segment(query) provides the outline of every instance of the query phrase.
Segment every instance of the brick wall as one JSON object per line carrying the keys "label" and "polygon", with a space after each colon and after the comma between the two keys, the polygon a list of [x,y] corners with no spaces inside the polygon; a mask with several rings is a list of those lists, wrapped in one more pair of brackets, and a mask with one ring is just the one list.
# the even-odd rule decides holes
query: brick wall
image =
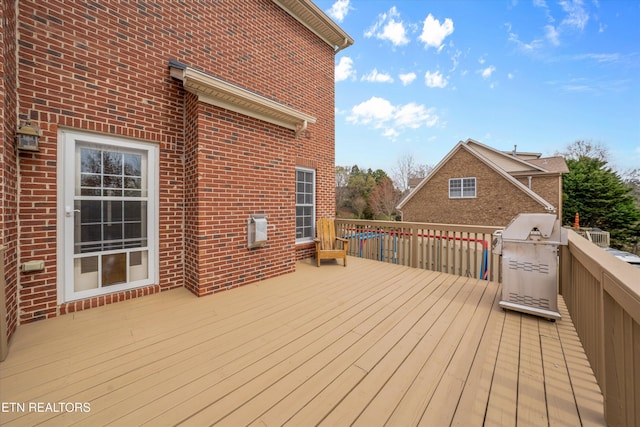
{"label": "brick wall", "polygon": [[6,286],[5,291],[7,318],[8,336],[11,337],[17,325],[18,320],[17,279],[17,246],[18,238],[17,215],[17,163],[15,145],[15,131],[18,125],[16,114],[17,97],[16,90],[16,65],[15,61],[16,41],[16,19],[14,2],[10,0],[0,0],[0,127],[2,138],[0,145],[0,244],[6,248],[4,269]]}
{"label": "brick wall", "polygon": [[[532,175],[531,182],[531,189],[555,207],[560,209],[562,202],[562,197],[561,174],[555,175]],[[529,182],[528,177],[516,177],[523,185],[528,186]]]}
{"label": "brick wall", "polygon": [[[449,223],[471,225],[504,226],[519,213],[526,212],[545,212],[544,208],[523,192],[517,189],[499,174],[465,150],[460,148],[437,172],[407,203],[402,210],[404,221],[439,223]],[[476,187],[477,197],[466,199],[450,199],[448,193],[448,178],[463,178],[465,177],[476,177]]]}
{"label": "brick wall", "polygon": [[[316,165],[318,217],[333,215],[334,114],[333,49],[270,0],[195,2],[70,2],[62,0],[19,1],[19,118],[32,120],[44,130],[39,153],[20,154],[20,260],[45,259],[45,271],[20,275],[20,320],[26,322],[138,295],[138,291],[108,299],[103,298],[57,306],[57,133],[60,126],[156,142],[160,148],[160,283],[143,290],[142,294],[185,285],[198,294],[209,293],[292,270],[295,257],[308,256],[308,245],[301,246],[296,256],[293,201],[295,164],[309,162]],[[316,124],[309,125],[309,132],[298,137],[291,131],[196,102],[168,72],[168,61],[172,58],[318,118]],[[269,247],[253,251],[246,250],[246,217],[263,210],[271,222]]]}

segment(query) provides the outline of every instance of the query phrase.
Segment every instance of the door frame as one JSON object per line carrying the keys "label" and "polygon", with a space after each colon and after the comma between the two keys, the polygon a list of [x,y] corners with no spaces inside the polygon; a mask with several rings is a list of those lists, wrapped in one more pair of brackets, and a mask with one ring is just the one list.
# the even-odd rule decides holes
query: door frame
{"label": "door frame", "polygon": [[[119,136],[93,133],[80,130],[59,128],[58,133],[57,156],[57,299],[59,304],[116,293],[159,283],[159,164],[159,148],[158,144],[128,138]],[[69,165],[69,158],[68,150],[72,149],[75,153],[75,140],[100,144],[146,150],[148,157],[148,187],[147,208],[149,213],[148,218],[149,283],[133,287],[115,286],[108,291],[86,295],[69,295],[68,289],[69,285],[68,281],[74,282],[73,274],[69,274],[66,256],[69,249],[65,247],[68,243],[68,238],[73,239],[73,228],[68,230],[66,211],[66,199],[70,192],[75,193],[75,186],[65,187],[65,183],[70,179],[75,179],[75,164]],[[72,233],[70,238],[64,233]]]}

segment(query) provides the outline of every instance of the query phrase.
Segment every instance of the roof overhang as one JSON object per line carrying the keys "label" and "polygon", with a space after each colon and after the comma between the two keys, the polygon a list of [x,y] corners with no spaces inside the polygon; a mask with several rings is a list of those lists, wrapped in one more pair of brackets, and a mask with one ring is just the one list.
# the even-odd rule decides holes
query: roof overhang
{"label": "roof overhang", "polygon": [[352,45],[354,41],[346,32],[336,24],[310,0],[272,0],[278,5],[298,21],[309,29],[320,38],[328,44],[337,52]]}
{"label": "roof overhang", "polygon": [[297,133],[306,129],[308,123],[316,123],[316,118],[301,112],[292,108],[203,72],[187,66],[176,61],[170,61],[170,72],[172,77],[182,81],[184,89],[198,96],[199,101],[278,125],[293,130]]}

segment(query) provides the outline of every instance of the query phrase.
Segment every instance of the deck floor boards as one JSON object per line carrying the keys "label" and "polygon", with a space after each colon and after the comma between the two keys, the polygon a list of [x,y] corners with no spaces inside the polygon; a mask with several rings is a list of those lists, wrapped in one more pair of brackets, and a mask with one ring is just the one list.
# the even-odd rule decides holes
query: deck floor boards
{"label": "deck floor boards", "polygon": [[[499,308],[500,284],[354,258],[350,258],[347,268],[333,261],[316,268],[314,259],[297,263],[297,272],[199,299],[182,288],[19,327],[12,341],[8,358],[0,364],[0,425],[171,425],[338,426],[347,425],[378,426],[449,425],[472,426],[604,425],[602,397],[563,302],[559,300],[563,318],[556,323]],[[90,412],[38,411],[33,405],[60,402],[87,403]]]}

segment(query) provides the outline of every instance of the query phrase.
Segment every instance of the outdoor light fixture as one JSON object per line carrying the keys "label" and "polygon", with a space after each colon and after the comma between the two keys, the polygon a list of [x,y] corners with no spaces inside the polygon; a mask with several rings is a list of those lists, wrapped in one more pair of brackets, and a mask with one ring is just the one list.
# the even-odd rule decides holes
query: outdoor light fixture
{"label": "outdoor light fixture", "polygon": [[38,146],[38,139],[41,135],[40,129],[36,126],[31,124],[28,119],[23,125],[18,128],[16,137],[17,141],[17,147],[19,150],[32,151],[39,151]]}

